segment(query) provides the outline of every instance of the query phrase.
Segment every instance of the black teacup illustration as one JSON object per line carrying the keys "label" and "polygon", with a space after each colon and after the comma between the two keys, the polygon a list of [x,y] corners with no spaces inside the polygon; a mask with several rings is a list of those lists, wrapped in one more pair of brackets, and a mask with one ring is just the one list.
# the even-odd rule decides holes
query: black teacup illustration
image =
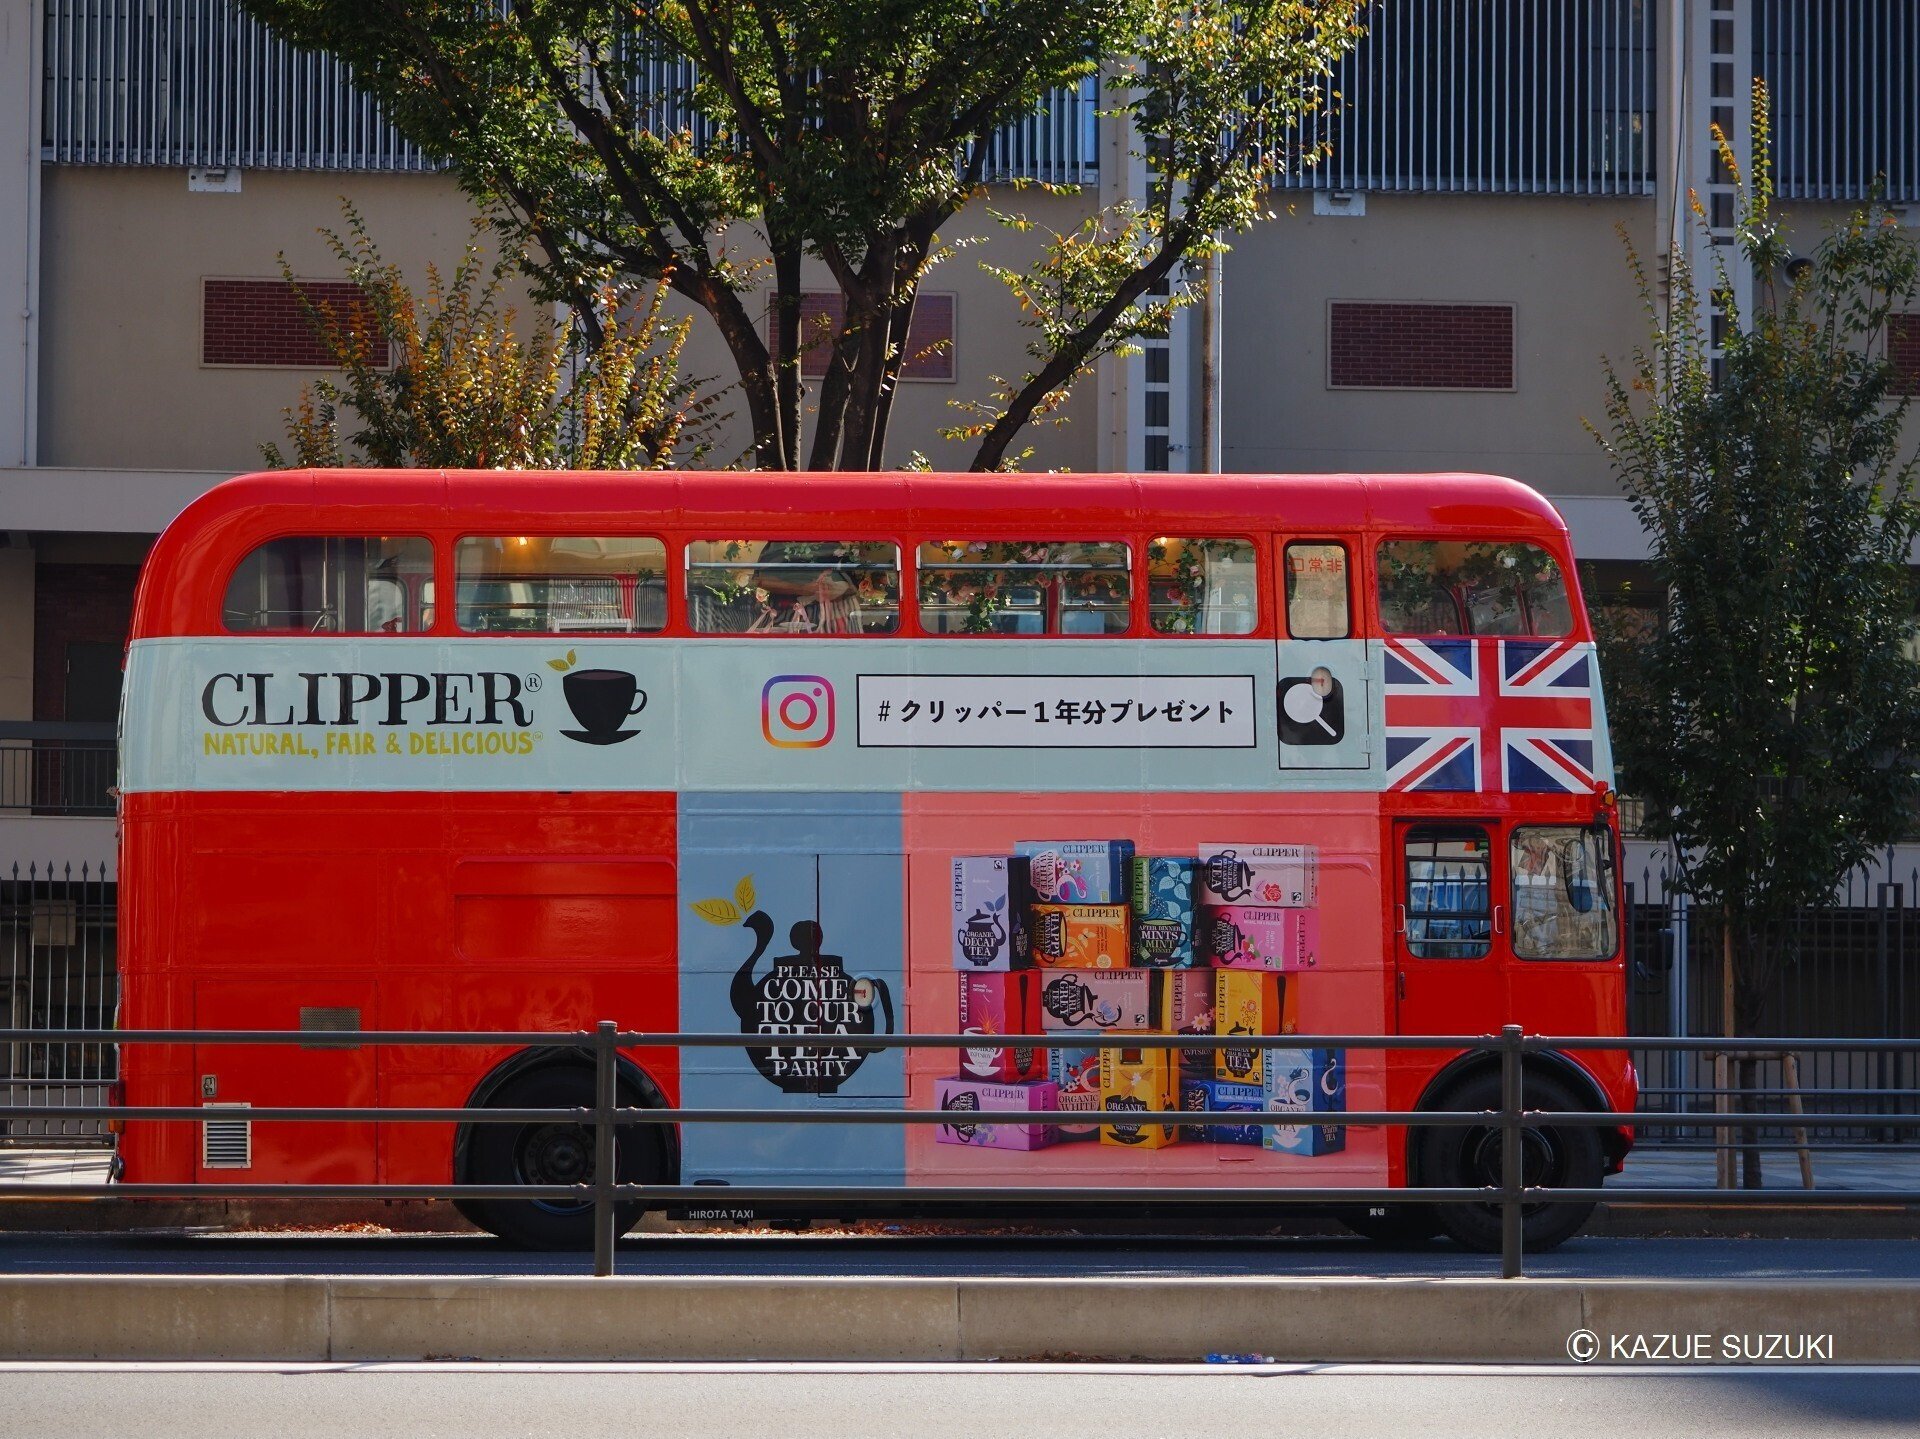
{"label": "black teacup illustration", "polygon": [[627,719],[640,713],[646,706],[647,694],[638,688],[637,678],[629,672],[607,669],[571,670],[563,679],[565,698],[581,729],[562,731],[568,737],[585,743],[607,745],[624,741],[639,732],[621,728]]}

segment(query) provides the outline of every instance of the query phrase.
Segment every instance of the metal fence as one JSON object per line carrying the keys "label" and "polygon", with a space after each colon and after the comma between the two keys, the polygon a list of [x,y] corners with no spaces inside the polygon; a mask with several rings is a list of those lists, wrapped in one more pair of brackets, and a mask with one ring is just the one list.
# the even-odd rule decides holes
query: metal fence
{"label": "metal fence", "polygon": [[11,1117],[0,1123],[0,1145],[90,1146],[110,1142],[106,1127],[98,1115],[79,1112],[102,1105],[117,1074],[117,1047],[96,1033],[112,1027],[117,1007],[116,938],[116,889],[103,866],[16,865],[0,872],[0,990],[9,1037],[0,1049],[5,1061],[0,1090],[8,1105],[32,1105],[41,1112],[34,1117]]}
{"label": "metal fence", "polygon": [[117,776],[117,752],[113,725],[64,722],[8,722],[0,722],[0,812],[23,811],[33,814],[64,816],[111,816],[114,812],[112,790]]}
{"label": "metal fence", "polygon": [[[1876,1042],[1920,1037],[1920,867],[1897,868],[1890,855],[1847,876],[1827,905],[1807,908],[1761,928],[1746,961],[1753,969],[1757,1012],[1740,1026],[1752,1073],[1732,1097],[1779,1119],[1764,1132],[1775,1139],[1800,1126],[1794,1108],[1803,1110],[1808,1138],[1816,1148],[1849,1149],[1900,1141],[1909,1134],[1896,1125],[1837,1128],[1823,1118],[1829,1112],[1870,1108],[1892,1120],[1920,1114],[1920,1053],[1887,1048]],[[1705,1038],[1722,1034],[1721,937],[1717,925],[1677,890],[1671,855],[1643,865],[1629,887],[1629,1033]],[[1647,1108],[1710,1113],[1722,1097],[1711,1051],[1635,1049]],[[1641,1142],[1694,1144],[1691,1132],[1651,1123],[1641,1130]],[[1811,1032],[1834,1038],[1830,1047],[1796,1052],[1788,1036]]]}
{"label": "metal fence", "polygon": [[[954,1111],[874,1108],[711,1108],[622,1106],[617,1099],[622,1050],[737,1048],[740,1034],[627,1032],[604,1020],[592,1031],[553,1033],[330,1031],[327,1042],[344,1046],[480,1046],[585,1050],[592,1058],[596,1090],[592,1107],[555,1108],[258,1106],[246,1111],[250,1123],[335,1123],[350,1122],[540,1124],[556,1121],[593,1126],[592,1170],[578,1184],[447,1184],[0,1183],[0,1195],[85,1198],[526,1199],[591,1205],[595,1274],[614,1273],[619,1205],[701,1206],[717,1198],[713,1186],[617,1182],[618,1131],[638,1125],[732,1124],[869,1125],[951,1125]],[[1621,1037],[1530,1036],[1510,1025],[1494,1036],[1248,1036],[1235,1040],[1249,1048],[1418,1051],[1484,1050],[1498,1054],[1501,1098],[1498,1107],[1479,1110],[1315,1110],[1313,1123],[1498,1128],[1502,1138],[1498,1184],[1441,1186],[1224,1186],[1197,1193],[1190,1188],[782,1185],[728,1186],[723,1192],[732,1203],[831,1206],[888,1201],[996,1206],[1060,1203],[1348,1206],[1416,1202],[1495,1206],[1500,1214],[1502,1277],[1523,1275],[1526,1206],[1625,1199],[1643,1204],[1698,1201],[1699,1189],[1639,1189],[1623,1192],[1528,1184],[1524,1171],[1524,1131],[1546,1126],[1606,1127],[1649,1120],[1699,1126],[1696,1115],[1537,1110],[1526,1107],[1526,1062],[1529,1054],[1619,1049]],[[75,1035],[89,1044],[314,1045],[310,1031],[100,1031]],[[1920,1204],[1920,1190],[1760,1191],[1742,1198],[1760,1206]],[[231,1107],[212,1115],[206,1106],[112,1106],[102,1103],[78,1111],[99,1121],[232,1124]],[[1244,1124],[1245,1110],[1126,1110],[1127,1125]],[[966,1048],[979,1039],[965,1034],[860,1036],[861,1048]],[[1000,1044],[1043,1049],[1083,1046],[1087,1034],[1000,1035]],[[1190,1035],[1127,1034],[1128,1048],[1185,1049]],[[1062,1111],[994,1111],[1002,1123],[1057,1123]],[[39,1120],[60,1115],[42,1105],[0,1106],[0,1120]],[[1832,1114],[1831,1125],[1881,1124],[1878,1114]],[[1648,1040],[1656,1048],[1688,1053],[1707,1041]],[[1795,1037],[1787,1043],[1811,1053],[1831,1041]],[[31,1038],[31,1032],[0,1029],[0,1044]]]}

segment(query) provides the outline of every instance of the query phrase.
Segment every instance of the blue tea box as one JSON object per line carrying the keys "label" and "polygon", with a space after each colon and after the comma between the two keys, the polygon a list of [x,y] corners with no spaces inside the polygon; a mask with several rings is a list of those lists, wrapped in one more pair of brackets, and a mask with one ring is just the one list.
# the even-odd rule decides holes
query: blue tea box
{"label": "blue tea box", "polygon": [[1132,862],[1133,962],[1136,966],[1156,968],[1189,968],[1196,964],[1194,892],[1198,866],[1195,860],[1181,857],[1137,856]]}
{"label": "blue tea box", "polygon": [[1027,877],[1035,902],[1054,904],[1126,905],[1129,901],[1129,885],[1134,847],[1130,840],[1112,841],[1020,841],[1015,844],[1014,857],[1027,861]]}
{"label": "blue tea box", "polygon": [[1313,1156],[1339,1152],[1345,1148],[1346,1128],[1342,1123],[1313,1123],[1312,1115],[1346,1109],[1345,1051],[1330,1049],[1280,1049],[1267,1051],[1264,1085],[1265,1106],[1271,1118],[1292,1120],[1268,1125],[1265,1147],[1276,1152]]}
{"label": "blue tea box", "polygon": [[[1060,1142],[1098,1139],[1099,1125],[1095,1117],[1100,1108],[1100,1050],[1091,1048],[1049,1049],[1049,1077],[1056,1086],[1058,1103],[1064,1119],[1057,1126]],[[1063,1116],[1067,1111],[1090,1115],[1088,1120],[1070,1123]]]}
{"label": "blue tea box", "polygon": [[[1181,1110],[1186,1111],[1247,1111],[1257,1115],[1263,1107],[1264,1097],[1262,1086],[1213,1080],[1184,1080],[1181,1089]],[[1188,1142],[1206,1141],[1258,1146],[1263,1143],[1264,1126],[1257,1122],[1243,1124],[1208,1123],[1182,1126],[1181,1138]]]}

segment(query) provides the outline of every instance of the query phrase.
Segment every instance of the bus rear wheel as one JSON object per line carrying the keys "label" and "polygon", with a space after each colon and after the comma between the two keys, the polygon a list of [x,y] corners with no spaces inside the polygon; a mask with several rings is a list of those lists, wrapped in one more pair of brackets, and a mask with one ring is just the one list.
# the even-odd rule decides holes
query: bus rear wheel
{"label": "bus rear wheel", "polygon": [[[462,1182],[486,1185],[590,1185],[595,1179],[595,1145],[592,1125],[554,1120],[528,1124],[477,1124],[472,1127]],[[554,1251],[589,1250],[593,1246],[592,1203],[551,1199],[541,1200],[469,1199],[458,1206],[471,1222],[508,1242],[524,1248]],[[595,1081],[589,1071],[567,1066],[537,1070],[509,1081],[488,1100],[489,1107],[540,1109],[592,1107]],[[664,1140],[658,1125],[627,1125],[616,1129],[615,1170],[619,1183],[662,1183],[666,1169]],[[643,1206],[630,1202],[616,1205],[616,1233],[623,1234],[639,1219]],[[640,1102],[623,1088],[618,1103],[627,1106]]]}
{"label": "bus rear wheel", "polygon": [[[1498,1125],[1422,1127],[1411,1144],[1412,1170],[1418,1185],[1437,1187],[1493,1187],[1502,1183],[1504,1138]],[[1523,1133],[1522,1173],[1525,1185],[1597,1189],[1602,1180],[1604,1161],[1599,1133],[1593,1126],[1532,1127]],[[1523,1207],[1524,1249],[1542,1253],[1559,1245],[1582,1229],[1595,1207],[1591,1202],[1529,1204]],[[1492,1254],[1501,1250],[1501,1210],[1498,1204],[1441,1204],[1432,1209],[1441,1229],[1467,1248]],[[1470,1078],[1445,1093],[1433,1107],[1443,1110],[1466,1111],[1498,1109],[1501,1102],[1499,1073],[1490,1071]],[[1524,1091],[1527,1109],[1573,1112],[1588,1106],[1563,1083],[1549,1075],[1528,1073]]]}

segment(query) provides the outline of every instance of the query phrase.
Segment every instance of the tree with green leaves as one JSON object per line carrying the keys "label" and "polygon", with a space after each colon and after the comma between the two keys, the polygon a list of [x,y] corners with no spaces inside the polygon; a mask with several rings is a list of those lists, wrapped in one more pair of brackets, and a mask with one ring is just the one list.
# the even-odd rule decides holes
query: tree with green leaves
{"label": "tree with green leaves", "polygon": [[[1869,204],[1826,233],[1803,265],[1795,263],[1773,203],[1765,90],[1755,89],[1753,173],[1743,183],[1735,243],[1708,289],[1675,249],[1664,304],[1637,254],[1630,256],[1653,333],[1623,372],[1608,364],[1605,448],[1651,543],[1650,590],[1661,598],[1659,622],[1606,647],[1612,729],[1625,790],[1645,801],[1645,833],[1674,843],[1683,888],[1719,930],[1723,1033],[1752,1035],[1779,955],[1775,922],[1799,906],[1826,902],[1845,873],[1910,829],[1920,791],[1920,669],[1907,651],[1916,606],[1911,554],[1920,529],[1913,488],[1917,458],[1901,453],[1910,400],[1897,395],[1886,345],[1889,320],[1915,296],[1916,247],[1883,205]],[[1750,313],[1728,312],[1718,374],[1709,343],[1711,305],[1733,306],[1726,264],[1752,266],[1757,300]],[[1744,1182],[1759,1183],[1758,1152],[1748,1147]],[[1739,1088],[1754,1088],[1752,1059],[1739,1065]],[[1721,156],[1739,174],[1730,147]]]}
{"label": "tree with green leaves", "polygon": [[[397,266],[383,259],[358,212],[348,205],[346,233],[322,232],[361,299],[347,306],[306,291],[282,256],[283,275],[341,376],[311,381],[286,413],[289,452],[272,443],[261,448],[274,467],[658,469],[705,454],[712,406],[678,370],[691,321],[666,319],[660,286],[637,303],[622,302],[611,290],[588,297],[588,308],[557,319],[544,307],[523,318],[505,299],[514,264],[504,253],[489,264],[477,235],[447,278],[429,264],[425,294],[416,293]],[[584,342],[589,322],[598,343]]]}
{"label": "tree with green leaves", "polygon": [[[451,162],[466,187],[525,248],[540,293],[579,307],[604,284],[661,283],[708,315],[728,350],[762,468],[879,468],[917,292],[943,252],[940,230],[983,191],[997,131],[1106,64],[1106,95],[1152,177],[1146,195],[1116,202],[1050,242],[1030,268],[1001,267],[1031,334],[1028,372],[1001,379],[955,432],[978,437],[974,468],[1000,469],[1018,460],[1013,440],[1033,420],[1057,416],[1068,388],[1102,357],[1165,325],[1172,309],[1193,298],[1195,266],[1268,213],[1270,180],[1285,165],[1311,162],[1330,68],[1357,37],[1362,0],[880,0],[845,6],[795,0],[503,0],[243,0],[290,41],[343,56],[402,133]],[[802,262],[821,261],[839,292],[841,315],[816,335],[802,330]],[[826,369],[808,404],[801,351],[823,346]],[[1017,230],[1033,222],[1012,208],[1000,217]]]}

